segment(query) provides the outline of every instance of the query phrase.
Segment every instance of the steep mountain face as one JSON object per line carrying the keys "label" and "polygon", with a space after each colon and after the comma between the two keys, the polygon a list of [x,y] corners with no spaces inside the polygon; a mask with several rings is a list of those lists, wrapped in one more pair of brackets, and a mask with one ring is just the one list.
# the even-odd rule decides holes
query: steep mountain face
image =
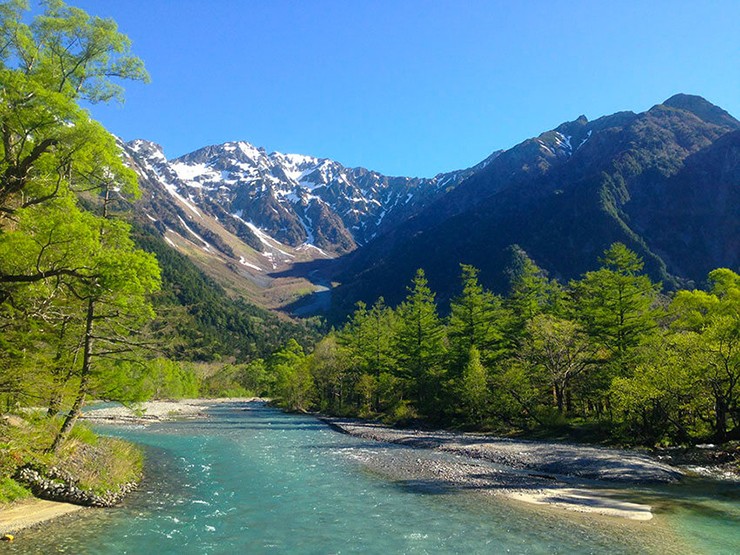
{"label": "steep mountain face", "polygon": [[[273,308],[289,305],[306,292],[319,291],[320,302],[299,303],[302,311],[324,308],[331,297],[334,314],[341,317],[359,300],[371,302],[383,295],[390,304],[401,300],[416,268],[423,267],[443,303],[456,293],[460,262],[479,266],[484,284],[500,292],[506,289],[505,269],[511,244],[519,244],[544,270],[564,281],[596,267],[600,256],[611,243],[619,240],[641,255],[651,276],[669,288],[702,281],[711,269],[722,266],[738,269],[740,262],[740,121],[698,96],[677,95],[643,113],[621,112],[591,121],[583,116],[489,157],[475,167],[426,179],[386,176],[361,168],[347,168],[331,160],[300,155],[270,154],[243,141],[208,147],[168,162],[159,146],[139,139],[121,147],[139,175],[143,193],[139,214],[142,223],[157,230],[171,246],[188,255],[231,293],[248,292],[246,299]],[[330,281],[343,284],[327,293]]]}
{"label": "steep mountain face", "polygon": [[642,256],[652,277],[671,287],[703,280],[711,269],[724,266],[737,269],[740,264],[740,171],[739,167],[740,123],[726,112],[697,96],[677,95],[643,113],[623,112],[589,122],[584,116],[507,150],[443,197],[330,269],[343,285],[335,291],[335,309],[340,315],[359,299],[372,302],[382,294],[391,304],[401,299],[416,268],[423,266],[443,302],[456,292],[460,262],[480,267],[482,281],[501,292],[506,287],[504,269],[508,261],[508,247],[517,243],[554,276],[567,281],[598,265],[598,258],[612,242],[622,241]]}
{"label": "steep mountain face", "polygon": [[[141,227],[156,229],[169,245],[189,257],[204,271],[235,296],[266,307],[279,308],[312,291],[326,291],[327,283],[310,268],[302,272],[289,272],[294,265],[335,257],[351,251],[378,234],[391,229],[486,166],[498,153],[470,169],[439,175],[430,179],[389,177],[361,168],[347,168],[333,161],[300,155],[269,154],[242,141],[207,147],[172,161],[167,160],[160,146],[143,139],[119,144],[128,163],[138,173],[142,194],[136,210]],[[324,299],[309,306],[325,307],[328,296]]]}
{"label": "steep mountain face", "polygon": [[[495,155],[473,168],[439,175],[429,179],[385,176],[362,168],[347,168],[334,161],[296,154],[268,153],[245,142],[235,142],[206,147],[168,162],[158,146],[139,139],[128,144],[128,150],[141,166],[146,167],[168,192],[222,221],[231,219],[235,228],[254,226],[274,239],[293,247],[315,247],[328,253],[341,254],[349,252],[402,221],[485,166]],[[237,233],[248,241],[254,239],[243,229]]]}

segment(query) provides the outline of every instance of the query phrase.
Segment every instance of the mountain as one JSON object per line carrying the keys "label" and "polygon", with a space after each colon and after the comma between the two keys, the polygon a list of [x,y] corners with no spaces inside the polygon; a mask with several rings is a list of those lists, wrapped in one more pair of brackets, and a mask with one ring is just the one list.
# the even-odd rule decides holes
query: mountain
{"label": "mountain", "polygon": [[643,113],[622,112],[589,122],[584,115],[501,153],[480,170],[404,222],[326,269],[341,284],[334,292],[334,311],[341,316],[358,300],[372,302],[382,294],[390,304],[401,300],[416,268],[423,267],[443,302],[457,292],[460,262],[479,266],[483,283],[504,292],[510,245],[517,244],[554,277],[566,281],[598,266],[598,258],[612,242],[621,241],[645,259],[647,273],[670,289],[702,281],[711,269],[722,266],[738,269],[740,258],[740,121],[701,97],[679,94]]}
{"label": "mountain", "polygon": [[426,178],[390,177],[362,168],[349,168],[331,160],[296,154],[270,153],[242,141],[210,146],[168,161],[158,145],[140,139],[120,146],[138,174],[143,194],[138,211],[141,225],[156,229],[168,244],[186,255],[231,295],[268,308],[294,310],[300,314],[329,309],[340,318],[359,300],[371,302],[383,295],[390,304],[400,301],[416,269],[422,266],[443,303],[456,293],[460,262],[479,266],[484,284],[502,293],[507,286],[505,271],[511,246],[518,245],[554,277],[566,281],[596,267],[600,255],[612,242],[621,241],[644,258],[646,271],[668,289],[701,282],[712,268],[723,266],[737,269],[740,262],[740,180],[739,159],[740,123],[724,110],[697,96],[678,94],[642,113],[620,112],[589,121],[584,115],[504,151],[498,151],[472,168]]}
{"label": "mountain", "polygon": [[325,291],[327,284],[306,274],[279,275],[297,263],[332,258],[352,251],[403,222],[434,200],[443,196],[467,178],[482,170],[497,157],[496,153],[472,168],[438,175],[432,178],[389,177],[363,168],[348,168],[331,160],[296,154],[270,153],[244,142],[232,142],[203,148],[173,160],[167,160],[160,146],[144,139],[119,144],[129,164],[137,172],[143,195],[138,207],[140,224],[157,230],[172,247],[189,256],[203,270],[234,295],[268,308],[279,308],[314,290]]}
{"label": "mountain", "polygon": [[390,177],[362,168],[347,168],[335,161],[296,154],[270,153],[245,142],[232,142],[203,148],[168,162],[158,145],[137,139],[127,145],[132,157],[155,172],[165,189],[215,217],[231,219],[254,226],[274,239],[293,247],[318,248],[332,254],[347,253],[404,220],[424,206],[488,164],[497,153],[470,169],[442,174],[429,178]]}

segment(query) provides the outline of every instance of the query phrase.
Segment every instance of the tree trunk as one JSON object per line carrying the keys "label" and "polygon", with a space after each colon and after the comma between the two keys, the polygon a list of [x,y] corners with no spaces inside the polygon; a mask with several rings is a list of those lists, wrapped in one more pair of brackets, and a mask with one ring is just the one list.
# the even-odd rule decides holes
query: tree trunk
{"label": "tree trunk", "polygon": [[60,411],[63,398],[63,389],[66,386],[72,371],[64,372],[64,355],[65,341],[69,319],[65,319],[62,323],[58,339],[57,351],[55,357],[53,375],[53,389],[50,396],[47,411],[47,417],[51,418],[57,415]]}
{"label": "tree trunk", "polygon": [[95,304],[93,299],[89,299],[86,320],[83,357],[80,382],[77,396],[71,409],[66,417],[62,426],[49,450],[54,453],[68,436],[76,422],[84,405],[88,389],[92,363],[93,335],[94,312]]}
{"label": "tree trunk", "polygon": [[563,414],[564,410],[564,385],[556,383],[553,386],[553,391],[557,409],[560,414]]}
{"label": "tree trunk", "polygon": [[727,404],[724,399],[717,398],[715,402],[716,411],[715,420],[715,441],[721,443],[725,442],[727,434],[727,421],[728,409]]}

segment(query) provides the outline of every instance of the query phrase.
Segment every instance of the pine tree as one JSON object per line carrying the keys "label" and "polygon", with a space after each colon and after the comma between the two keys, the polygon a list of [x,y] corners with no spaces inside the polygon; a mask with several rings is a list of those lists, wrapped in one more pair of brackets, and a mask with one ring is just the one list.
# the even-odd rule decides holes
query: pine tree
{"label": "pine tree", "polygon": [[471,349],[475,348],[478,355],[488,365],[492,364],[504,349],[504,334],[510,322],[510,314],[505,310],[501,298],[482,288],[478,280],[478,269],[468,265],[461,265],[462,273],[461,279],[463,288],[461,295],[452,300],[447,332],[449,338],[451,357],[451,368],[459,375],[469,358]]}
{"label": "pine tree", "polygon": [[660,285],[652,283],[648,276],[641,274],[643,262],[636,254],[620,243],[615,243],[605,252],[600,270],[587,272],[581,280],[571,284],[576,302],[576,313],[589,335],[609,351],[611,372],[618,375],[627,375],[633,367],[635,349],[644,338],[657,328],[657,319],[660,313],[656,307]]}
{"label": "pine tree", "polygon": [[520,246],[515,245],[510,248],[512,260],[507,269],[510,283],[510,291],[506,304],[512,312],[512,325],[509,332],[513,338],[520,336],[528,320],[543,312],[560,315],[564,312],[566,302],[565,293],[558,282],[547,278],[546,272],[539,267]]}
{"label": "pine tree", "polygon": [[405,380],[411,399],[422,413],[428,416],[438,416],[441,412],[441,388],[444,375],[445,339],[445,331],[437,310],[434,293],[430,289],[423,270],[419,269],[410,288],[406,299],[397,310],[398,320],[395,337],[395,348],[398,365],[396,370],[399,376]]}

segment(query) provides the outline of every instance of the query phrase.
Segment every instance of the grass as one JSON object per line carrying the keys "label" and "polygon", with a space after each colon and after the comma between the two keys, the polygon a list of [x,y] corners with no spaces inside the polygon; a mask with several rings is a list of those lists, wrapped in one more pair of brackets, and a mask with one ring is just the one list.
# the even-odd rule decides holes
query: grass
{"label": "grass", "polygon": [[141,477],[143,466],[143,453],[137,446],[128,442],[118,439],[106,437],[97,437],[94,444],[84,443],[72,438],[65,447],[63,455],[57,465],[69,472],[79,480],[79,487],[99,494],[109,490],[116,491],[123,484],[134,481],[138,481]]}
{"label": "grass", "polygon": [[31,497],[32,495],[30,491],[9,477],[2,477],[0,480],[0,505],[11,503],[20,500]]}
{"label": "grass", "polygon": [[143,464],[143,453],[136,445],[117,439],[99,436],[85,423],[77,423],[69,437],[56,454],[46,452],[61,424],[60,419],[46,417],[39,413],[18,415],[5,415],[0,418],[0,503],[13,501],[30,495],[27,490],[12,480],[12,476],[19,467],[30,464],[42,470],[54,466],[68,472],[78,480],[80,488],[99,493],[118,490],[121,485],[141,479]]}

